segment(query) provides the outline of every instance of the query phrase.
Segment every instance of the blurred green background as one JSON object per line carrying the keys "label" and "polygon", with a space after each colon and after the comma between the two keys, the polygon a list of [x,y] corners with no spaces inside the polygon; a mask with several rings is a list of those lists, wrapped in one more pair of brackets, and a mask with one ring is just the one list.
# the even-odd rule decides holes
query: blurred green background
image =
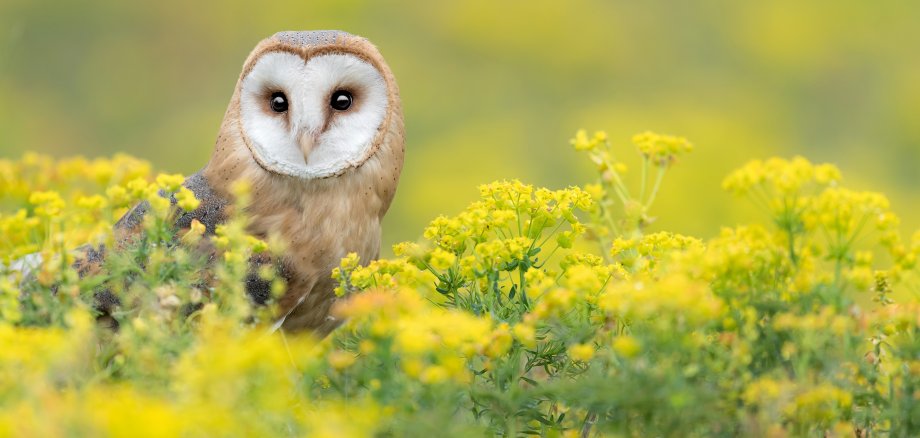
{"label": "blurred green background", "polygon": [[594,169],[567,144],[576,128],[605,129],[631,158],[630,135],[647,129],[688,137],[697,147],[668,177],[655,212],[660,218],[655,227],[706,237],[720,228],[755,218],[746,201],[733,199],[718,188],[725,173],[751,159],[799,154],[841,166],[848,186],[887,192],[910,230],[920,225],[920,49],[920,2],[896,1],[533,1],[393,2],[276,0],[271,2],[95,1],[0,0],[0,157],[17,157],[24,151],[93,156],[123,151],[152,161],[159,170],[193,173],[206,162],[242,63],[255,43],[279,30],[341,29],[367,37],[380,48],[399,80],[408,132],[407,157],[401,185],[385,226],[385,244],[418,237],[424,224],[438,214],[454,214],[478,195],[474,185],[505,177],[555,187],[591,181]]}

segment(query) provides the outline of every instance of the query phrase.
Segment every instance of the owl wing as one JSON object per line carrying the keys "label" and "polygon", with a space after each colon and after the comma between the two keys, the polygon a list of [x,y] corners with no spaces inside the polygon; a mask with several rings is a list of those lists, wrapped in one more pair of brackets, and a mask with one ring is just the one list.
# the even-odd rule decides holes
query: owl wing
{"label": "owl wing", "polygon": [[[193,220],[197,220],[206,227],[206,234],[213,234],[217,226],[227,220],[227,208],[230,204],[229,200],[217,193],[211,186],[200,170],[183,181],[183,185],[191,191],[200,202],[198,209],[189,212],[181,211],[174,220],[174,228],[178,231],[189,228]],[[142,232],[143,219],[151,206],[145,201],[136,205],[117,221],[114,227],[116,241],[120,244]],[[171,203],[174,207],[177,201],[174,195],[168,196]],[[162,191],[160,196],[167,196]]]}
{"label": "owl wing", "polygon": [[[176,235],[182,235],[191,225],[194,219],[206,226],[205,234],[213,235],[218,225],[226,221],[231,203],[213,189],[200,171],[184,180],[183,185],[194,193],[200,203],[198,208],[188,212],[180,210],[175,217],[173,227]],[[287,279],[286,270],[266,253],[253,255],[249,260],[250,268],[245,280],[245,290],[255,304],[264,305],[271,296],[271,282],[263,279],[258,275],[261,266],[268,265],[275,265],[282,277]],[[145,201],[134,206],[116,222],[114,229],[116,249],[128,244],[142,232],[144,218],[151,206]],[[81,278],[99,273],[103,267],[107,250],[103,244],[97,247],[87,244],[76,249],[74,267]],[[107,288],[103,287],[94,294],[95,306],[101,314],[98,319],[114,327],[118,325],[110,316],[113,310],[122,303]],[[207,240],[202,240],[195,250],[208,256],[208,260],[213,260],[215,254],[213,245]],[[174,196],[170,196],[170,202],[174,207],[177,202]]]}
{"label": "owl wing", "polygon": [[[217,225],[226,220],[226,210],[230,203],[214,191],[202,174],[198,172],[184,180],[183,185],[194,193],[200,204],[196,210],[189,212],[182,211],[175,216],[174,223],[174,230],[178,234],[189,228],[193,220],[197,220],[206,226],[206,233],[211,234],[215,232]],[[116,222],[113,230],[116,250],[125,246],[143,232],[143,220],[151,206],[146,200],[135,205]],[[99,273],[102,269],[108,248],[103,245],[96,247],[90,244],[86,244],[75,249],[75,258],[74,267],[81,278]],[[173,206],[178,202],[174,196],[170,196],[170,201]],[[213,252],[213,248],[198,248],[205,252]],[[166,196],[165,192],[161,192],[161,196]]]}
{"label": "owl wing", "polygon": [[[183,185],[191,191],[200,202],[199,207],[192,211],[180,211],[174,220],[173,226],[176,233],[181,234],[191,227],[192,221],[196,220],[205,226],[205,235],[211,235],[215,233],[217,226],[225,222],[228,218],[231,202],[214,190],[201,171],[186,178]],[[250,269],[245,281],[245,286],[248,294],[255,303],[261,305],[267,302],[271,295],[271,283],[261,278],[258,274],[260,266],[276,263],[267,253],[253,255],[250,259]],[[120,219],[115,225],[116,242],[123,242],[142,231],[143,217],[149,209],[149,203],[143,202],[133,208]],[[209,254],[209,259],[213,256],[214,248],[208,243],[199,246],[198,250]],[[174,196],[170,196],[170,202],[174,207],[177,202]],[[286,270],[281,266],[277,266],[283,276]]]}

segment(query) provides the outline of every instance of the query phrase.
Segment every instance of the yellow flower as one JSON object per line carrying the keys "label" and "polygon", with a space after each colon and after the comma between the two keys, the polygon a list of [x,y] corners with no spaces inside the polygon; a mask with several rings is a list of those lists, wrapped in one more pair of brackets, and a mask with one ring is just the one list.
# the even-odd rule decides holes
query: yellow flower
{"label": "yellow flower", "polygon": [[156,195],[158,190],[156,184],[149,184],[144,178],[137,178],[128,182],[126,186],[128,192],[132,198],[137,200],[150,198]]}
{"label": "yellow flower", "polygon": [[161,174],[156,177],[156,182],[159,187],[164,190],[168,192],[176,192],[181,186],[184,181],[184,177],[180,174]]}
{"label": "yellow flower", "polygon": [[20,321],[22,314],[19,297],[20,292],[11,279],[6,276],[0,277],[0,321],[14,324]]}
{"label": "yellow flower", "polygon": [[177,205],[185,211],[192,211],[198,208],[201,202],[197,199],[192,191],[185,187],[180,187],[177,192],[175,196],[176,197]]}
{"label": "yellow flower", "polygon": [[65,206],[65,204],[58,193],[53,191],[36,191],[38,192],[33,192],[29,198],[29,202],[35,206],[35,213],[37,216],[46,218],[55,217],[61,214],[61,212]]}
{"label": "yellow flower", "polygon": [[633,337],[628,335],[621,335],[614,338],[612,345],[613,350],[622,357],[628,358],[632,358],[638,355],[641,350],[641,346],[637,340]]}
{"label": "yellow flower", "polygon": [[436,384],[441,383],[449,379],[449,373],[445,368],[441,366],[433,365],[434,366],[429,366],[423,369],[419,377],[419,380],[424,383],[431,384]]}
{"label": "yellow flower", "polygon": [[769,378],[761,378],[747,385],[742,395],[742,399],[750,405],[767,406],[777,401],[785,390],[786,383]]}
{"label": "yellow flower", "polygon": [[593,345],[589,344],[576,344],[569,347],[568,354],[571,359],[575,361],[585,362],[590,361],[594,357],[595,353],[595,349]]}
{"label": "yellow flower", "polygon": [[169,199],[162,197],[157,194],[154,194],[147,199],[151,209],[157,217],[165,217],[170,210],[171,204]]}
{"label": "yellow flower", "polygon": [[443,250],[439,248],[435,248],[430,254],[429,263],[433,269],[444,271],[451,267],[456,262],[456,256],[452,253]]}
{"label": "yellow flower", "polygon": [[360,260],[358,255],[354,252],[349,252],[340,262],[340,267],[344,270],[351,270],[358,267]]}
{"label": "yellow flower", "polygon": [[576,133],[574,138],[570,140],[570,144],[572,144],[576,150],[583,151],[588,151],[596,149],[600,145],[605,143],[607,139],[607,134],[603,131],[596,131],[593,136],[589,138],[585,130],[578,130]]}
{"label": "yellow flower", "polygon": [[606,193],[601,184],[588,184],[584,186],[584,191],[590,195],[595,202],[598,202],[604,199],[606,195]]}
{"label": "yellow flower", "polygon": [[245,256],[239,252],[233,251],[225,251],[223,254],[224,261],[230,264],[234,264],[238,265],[245,262]]}
{"label": "yellow flower", "polygon": [[407,376],[415,378],[419,377],[423,370],[425,366],[423,362],[419,359],[415,358],[407,358],[402,361],[402,367],[403,371]]}
{"label": "yellow flower", "polygon": [[415,326],[407,325],[398,333],[396,340],[400,350],[406,353],[416,355],[432,351],[438,345],[438,339],[432,332],[425,330],[420,326],[416,325]]}
{"label": "yellow flower", "polygon": [[822,384],[796,396],[794,400],[785,407],[784,412],[787,416],[795,418],[807,423],[816,422],[826,422],[843,416],[844,412],[852,406],[853,395],[846,391],[829,384]]}
{"label": "yellow flower", "polygon": [[335,350],[328,354],[327,359],[332,367],[337,370],[342,370],[349,367],[355,363],[356,359],[355,355],[349,352],[340,350]]}
{"label": "yellow flower", "polygon": [[263,240],[257,238],[249,235],[245,237],[248,248],[254,253],[260,253],[264,252],[268,250],[268,243]]}
{"label": "yellow flower", "polygon": [[664,166],[668,165],[675,160],[676,156],[692,151],[693,147],[691,143],[684,138],[666,135],[662,135],[647,131],[633,137],[633,141],[641,153],[652,161],[657,165]]}
{"label": "yellow flower", "polygon": [[112,204],[116,207],[124,207],[130,204],[131,198],[128,193],[125,187],[118,185],[109,187],[106,191],[106,195],[109,199]]}
{"label": "yellow flower", "polygon": [[829,164],[822,164],[815,166],[815,181],[821,185],[827,185],[841,180],[842,178],[841,173],[836,166]]}
{"label": "yellow flower", "polygon": [[564,285],[576,290],[596,292],[600,290],[607,278],[593,269],[592,267],[580,264],[570,266],[566,269],[564,275],[565,281]]}
{"label": "yellow flower", "polygon": [[206,231],[206,226],[196,219],[192,219],[189,229],[182,237],[183,241],[190,243],[196,242],[204,235]]}
{"label": "yellow flower", "polygon": [[373,353],[376,349],[376,345],[372,342],[366,339],[359,341],[359,348],[360,353],[365,355]]}
{"label": "yellow flower", "polygon": [[115,167],[112,162],[112,161],[104,159],[95,159],[89,166],[89,174],[95,181],[99,185],[104,186],[110,183],[116,171]]}
{"label": "yellow flower", "polygon": [[868,291],[873,284],[875,279],[873,270],[869,267],[865,266],[858,266],[848,270],[844,274],[847,279],[856,286],[857,289],[861,291]]}
{"label": "yellow flower", "polygon": [[516,324],[516,325],[511,329],[515,339],[527,348],[536,348],[536,331],[532,326],[524,323]]}
{"label": "yellow flower", "polygon": [[97,211],[105,208],[107,204],[106,198],[102,196],[97,194],[98,195],[86,196],[81,196],[77,198],[76,205],[87,210],[93,211]]}
{"label": "yellow flower", "polygon": [[834,165],[826,164],[814,165],[804,158],[797,156],[789,160],[778,158],[772,158],[765,161],[759,160],[750,161],[741,168],[733,172],[723,180],[723,188],[738,195],[744,195],[758,185],[766,189],[784,195],[792,195],[798,193],[809,184],[820,186],[831,185],[841,179],[840,172]]}
{"label": "yellow flower", "polygon": [[513,337],[512,337],[507,323],[502,323],[494,330],[491,336],[491,339],[485,347],[484,353],[487,357],[496,358],[505,354],[511,347],[513,343]]}
{"label": "yellow flower", "polygon": [[419,244],[412,242],[399,242],[401,243],[394,244],[392,248],[394,254],[398,257],[405,257],[414,258],[423,255],[423,251]]}

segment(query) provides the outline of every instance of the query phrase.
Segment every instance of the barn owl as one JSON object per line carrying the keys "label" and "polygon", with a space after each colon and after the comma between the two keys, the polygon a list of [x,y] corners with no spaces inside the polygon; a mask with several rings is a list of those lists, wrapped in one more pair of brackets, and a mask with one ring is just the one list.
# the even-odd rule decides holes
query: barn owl
{"label": "barn owl", "polygon": [[[228,188],[241,177],[250,183],[252,199],[247,211],[251,222],[248,232],[261,238],[273,233],[283,239],[287,249],[278,263],[288,287],[280,301],[279,325],[286,330],[310,329],[325,335],[338,324],[328,313],[334,300],[334,282],[329,273],[349,251],[357,253],[365,262],[378,257],[382,219],[392,201],[399,179],[404,157],[404,128],[400,99],[395,78],[379,52],[368,40],[340,31],[280,32],[260,42],[247,57],[219,131],[210,162],[183,183],[202,201],[198,209],[178,216],[176,228],[188,227],[193,219],[201,221],[212,234],[233,206]],[[115,226],[116,239],[123,239],[138,231],[148,207],[141,203],[126,214]],[[266,287],[251,277],[247,283],[254,300],[265,300]]]}

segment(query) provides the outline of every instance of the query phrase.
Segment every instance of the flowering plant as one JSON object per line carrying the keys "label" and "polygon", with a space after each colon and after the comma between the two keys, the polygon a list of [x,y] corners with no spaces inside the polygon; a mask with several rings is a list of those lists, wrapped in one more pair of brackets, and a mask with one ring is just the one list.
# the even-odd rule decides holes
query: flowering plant
{"label": "flowering plant", "polygon": [[[0,161],[0,352],[0,435],[286,435],[349,436],[385,435],[694,436],[912,436],[920,433],[920,303],[915,292],[920,233],[904,240],[884,195],[845,189],[839,169],[800,158],[753,161],[725,178],[724,189],[754,201],[765,212],[766,223],[725,228],[715,238],[701,239],[663,231],[650,232],[652,208],[668,170],[693,146],[685,139],[646,132],[633,138],[642,163],[639,187],[627,186],[618,150],[604,133],[577,132],[571,143],[598,167],[595,182],[553,191],[510,180],[481,185],[478,200],[457,215],[434,218],[418,241],[395,244],[393,258],[370,261],[349,254],[331,274],[338,282],[336,314],[347,322],[323,340],[273,330],[273,302],[257,303],[248,300],[242,283],[253,274],[270,283],[274,298],[283,292],[283,283],[270,268],[253,273],[248,260],[278,249],[248,234],[243,209],[211,234],[198,222],[176,234],[170,216],[198,205],[178,175],[152,175],[148,164],[126,156],[90,161],[79,159],[56,161],[32,153],[17,161]],[[112,237],[112,222],[140,200],[151,205],[139,238],[124,246]],[[104,261],[92,264],[84,243],[110,248]],[[201,246],[217,248],[214,261],[200,255]],[[245,204],[248,190],[236,187],[237,202]]]}

